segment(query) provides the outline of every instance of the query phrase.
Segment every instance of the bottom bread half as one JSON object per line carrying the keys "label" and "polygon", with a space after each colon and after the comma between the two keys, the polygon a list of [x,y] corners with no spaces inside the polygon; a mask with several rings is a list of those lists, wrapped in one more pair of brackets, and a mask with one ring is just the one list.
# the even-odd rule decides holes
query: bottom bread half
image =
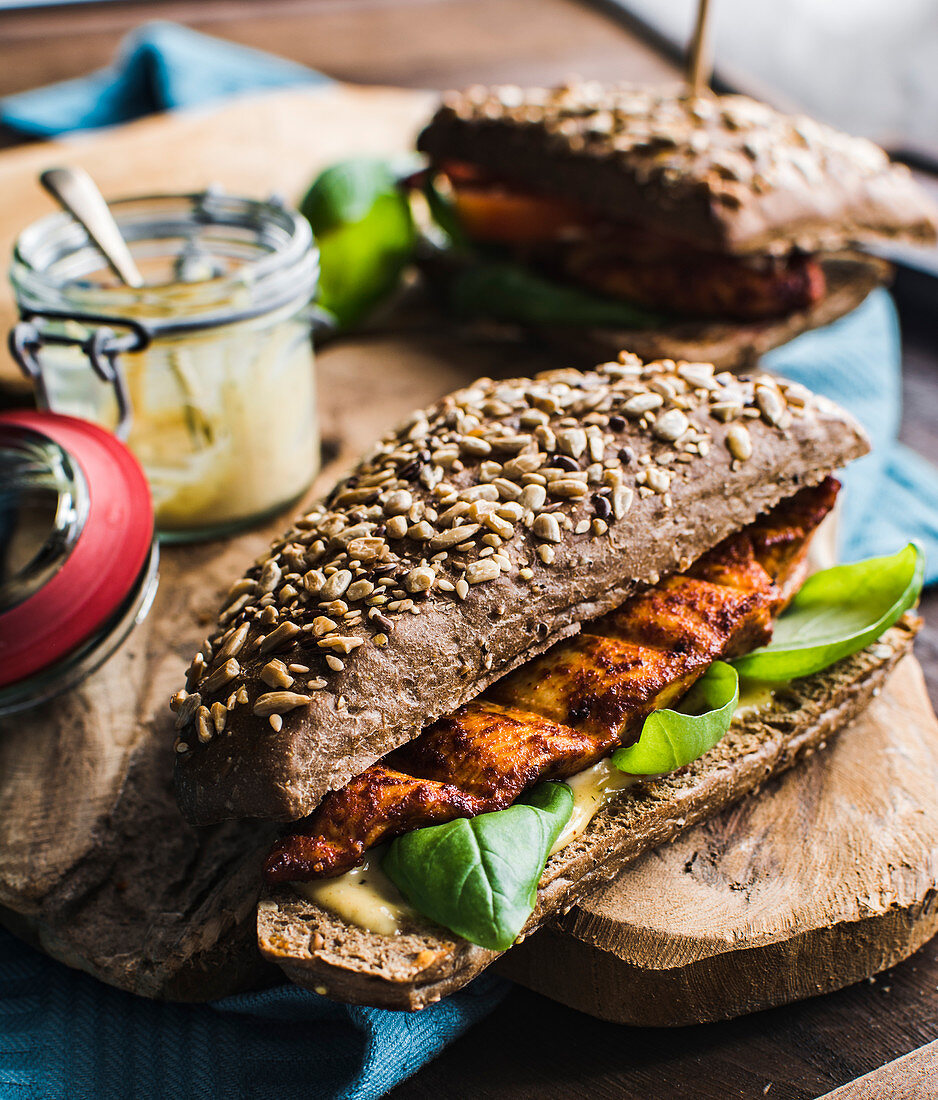
{"label": "bottom bread half", "polygon": [[657,329],[579,329],[548,327],[539,330],[546,339],[591,363],[616,356],[621,348],[628,348],[644,359],[667,358],[713,363],[719,368],[739,371],[753,368],[764,353],[793,339],[801,333],[825,326],[859,306],[873,289],[890,279],[889,264],[872,256],[847,252],[821,257],[827,283],[827,292],[817,303],[779,318],[747,322],[697,319],[680,320]]}
{"label": "bottom bread half", "polygon": [[[549,859],[539,885],[536,908],[522,932],[521,940],[569,909],[592,890],[612,879],[629,863],[747,795],[843,730],[882,688],[893,667],[911,648],[918,623],[909,615],[873,645],[814,676],[789,683],[777,691],[769,707],[735,722],[723,740],[695,763],[677,773],[631,787],[601,811],[575,841]],[[262,953],[293,981],[341,1001],[398,1009],[417,1010],[460,988],[498,957],[498,953],[478,947],[426,920],[405,925],[396,937],[363,930],[305,899],[286,886],[261,899],[258,909],[258,940]]]}

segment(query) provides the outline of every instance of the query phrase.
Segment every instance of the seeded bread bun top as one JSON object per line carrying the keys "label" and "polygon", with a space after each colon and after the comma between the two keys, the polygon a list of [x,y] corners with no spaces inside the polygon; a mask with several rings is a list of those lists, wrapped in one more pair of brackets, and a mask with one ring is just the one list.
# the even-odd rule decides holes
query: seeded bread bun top
{"label": "seeded bread bun top", "polygon": [[929,243],[935,240],[938,213],[904,166],[892,164],[882,149],[866,139],[851,137],[804,116],[788,116],[743,95],[688,97],[680,89],[590,82],[553,88],[479,87],[448,94],[417,143],[435,161],[462,160],[539,191],[572,198],[611,218],[639,223],[699,247],[738,254],[799,246],[810,251],[832,250],[873,235]]}
{"label": "seeded bread bun top", "polygon": [[702,363],[649,362],[624,353],[592,372],[558,371],[503,382],[484,378],[412,417],[378,443],[320,505],[304,516],[231,588],[216,627],[189,668],[186,690],[176,694],[176,794],[185,813],[196,824],[243,816],[292,820],[309,814],[320,799],[514,667],[668,573],[685,568],[699,555],[783,499],[869,449],[860,427],[835,405],[800,386],[762,375],[741,379]]}

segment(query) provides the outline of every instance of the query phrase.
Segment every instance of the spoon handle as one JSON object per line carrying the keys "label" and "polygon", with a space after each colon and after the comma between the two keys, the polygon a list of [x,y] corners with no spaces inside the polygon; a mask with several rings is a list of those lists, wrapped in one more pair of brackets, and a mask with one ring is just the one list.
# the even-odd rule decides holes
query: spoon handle
{"label": "spoon handle", "polygon": [[116,275],[128,286],[135,288],[144,286],[144,280],[124,240],[109,208],[93,180],[82,168],[60,167],[46,170],[40,176],[40,183],[85,229],[91,239],[97,246]]}

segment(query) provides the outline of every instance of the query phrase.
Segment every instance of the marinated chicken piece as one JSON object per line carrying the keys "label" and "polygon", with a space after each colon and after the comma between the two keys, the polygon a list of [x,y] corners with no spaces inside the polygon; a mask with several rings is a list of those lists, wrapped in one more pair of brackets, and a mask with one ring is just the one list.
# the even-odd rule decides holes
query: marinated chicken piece
{"label": "marinated chicken piece", "polygon": [[832,479],[801,492],[767,516],[698,559],[687,573],[669,577],[498,681],[483,696],[459,708],[358,776],[345,787],[326,796],[312,816],[276,844],[265,863],[265,878],[270,884],[339,875],[360,863],[367,848],[413,829],[507,807],[535,782],[567,778],[638,738],[646,715],[676,702],[717,658],[737,656],[769,641],[773,618],[787,602],[788,576],[800,571],[811,534],[833,503],[839,485]]}
{"label": "marinated chicken piece", "polygon": [[670,261],[648,264],[614,250],[583,246],[566,250],[561,258],[562,269],[570,279],[610,297],[623,299],[653,308],[694,316],[729,318],[744,321],[771,319],[811,306],[822,298],[827,290],[823,268],[815,258],[794,253],[780,257],[760,257],[757,262],[688,251]]}
{"label": "marinated chicken piece", "polygon": [[[834,506],[841,485],[836,479],[829,477],[815,487],[801,491],[779,508],[756,521],[749,529],[752,535],[756,557],[782,587],[786,605],[805,580],[808,568],[807,553],[809,538]],[[688,571],[693,575],[695,566]]]}

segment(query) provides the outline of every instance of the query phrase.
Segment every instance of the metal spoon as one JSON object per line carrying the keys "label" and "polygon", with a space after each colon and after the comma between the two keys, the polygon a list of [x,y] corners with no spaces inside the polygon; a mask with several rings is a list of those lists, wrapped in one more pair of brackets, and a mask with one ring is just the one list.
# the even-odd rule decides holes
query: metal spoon
{"label": "metal spoon", "polygon": [[88,173],[82,169],[71,167],[59,167],[46,170],[39,176],[40,182],[50,195],[83,226],[116,275],[129,287],[138,288],[144,286],[144,280],[101,193]]}

